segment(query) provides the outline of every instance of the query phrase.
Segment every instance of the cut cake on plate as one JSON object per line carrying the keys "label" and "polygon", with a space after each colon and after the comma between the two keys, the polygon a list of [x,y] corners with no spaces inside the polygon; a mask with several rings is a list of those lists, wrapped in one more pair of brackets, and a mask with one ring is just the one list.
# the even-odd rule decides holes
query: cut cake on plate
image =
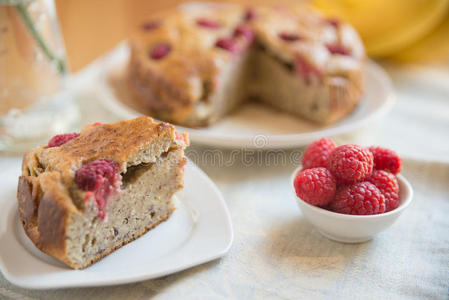
{"label": "cut cake on plate", "polygon": [[163,120],[190,127],[207,126],[214,123],[248,99],[256,99],[275,108],[321,124],[328,124],[344,118],[356,107],[363,93],[363,75],[365,55],[363,45],[356,31],[349,25],[341,21],[325,18],[306,5],[284,6],[259,6],[250,8],[232,4],[192,3],[152,16],[130,40],[131,55],[128,76],[129,86],[137,101],[144,105],[150,115]]}
{"label": "cut cake on plate", "polygon": [[184,150],[188,143],[187,135],[177,135],[173,125],[161,122],[154,122],[150,117],[140,117],[135,119],[107,124],[92,124],[83,129],[80,134],[76,133],[54,136],[48,144],[28,151],[24,157],[18,188],[18,199],[19,215],[26,234],[39,249],[75,269],[85,268],[124,245],[134,240],[170,217],[174,209],[172,197],[174,193],[183,187],[183,168],[186,162]]}

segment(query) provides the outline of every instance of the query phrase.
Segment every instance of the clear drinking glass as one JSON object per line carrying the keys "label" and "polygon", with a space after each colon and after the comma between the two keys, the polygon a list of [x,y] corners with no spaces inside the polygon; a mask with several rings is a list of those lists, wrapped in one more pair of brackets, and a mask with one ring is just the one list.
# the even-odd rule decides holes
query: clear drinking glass
{"label": "clear drinking glass", "polygon": [[6,151],[21,152],[33,146],[46,140],[53,135],[62,132],[71,130],[77,124],[79,116],[77,106],[66,87],[67,67],[63,42],[59,29],[53,0],[0,0],[0,151]]}

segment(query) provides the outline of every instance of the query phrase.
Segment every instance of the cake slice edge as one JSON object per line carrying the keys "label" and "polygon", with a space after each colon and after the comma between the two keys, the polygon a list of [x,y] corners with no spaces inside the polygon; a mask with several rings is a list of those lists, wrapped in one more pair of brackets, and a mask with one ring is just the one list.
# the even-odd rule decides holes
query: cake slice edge
{"label": "cake slice edge", "polygon": [[[171,198],[175,192],[183,187],[183,167],[186,161],[183,152],[188,143],[187,138],[174,133],[172,142],[166,152],[162,153],[152,164],[162,170],[172,170],[170,176],[166,175],[164,185],[170,178],[175,183],[170,186],[161,197],[164,201],[166,210],[153,221],[145,223],[126,238],[122,236],[120,240],[116,240],[109,244],[108,248],[80,259],[73,252],[73,245],[78,243],[87,248],[91,247],[83,240],[74,241],[73,230],[81,219],[87,219],[86,215],[90,213],[90,218],[97,224],[104,225],[112,219],[103,221],[96,217],[95,204],[92,199],[86,202],[84,207],[78,207],[73,199],[74,195],[65,184],[62,173],[52,170],[40,169],[39,160],[36,156],[39,151],[33,149],[24,156],[23,167],[23,175],[19,177],[19,183],[17,193],[19,215],[26,234],[39,249],[75,269],[82,269],[90,265],[130,242],[136,239],[169,218],[174,209]],[[148,153],[142,150],[142,153],[130,153],[125,170],[131,172],[139,163],[136,159],[146,159]],[[122,197],[130,194],[133,189],[124,186],[124,181],[121,186],[125,191],[120,190]],[[115,203],[120,203],[120,199],[108,200],[108,207]],[[144,175],[155,168],[152,167],[141,173]],[[148,185],[140,182],[141,187]],[[139,203],[145,202],[144,196]],[[113,234],[116,231],[110,226]],[[144,160],[145,165],[150,164]]]}

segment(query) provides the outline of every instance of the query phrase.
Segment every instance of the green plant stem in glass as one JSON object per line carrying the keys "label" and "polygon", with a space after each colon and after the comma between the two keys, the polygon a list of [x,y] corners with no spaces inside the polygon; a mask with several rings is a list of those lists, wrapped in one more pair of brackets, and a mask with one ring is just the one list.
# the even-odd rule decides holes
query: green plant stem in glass
{"label": "green plant stem in glass", "polygon": [[49,49],[39,33],[36,29],[32,20],[23,4],[16,4],[16,8],[34,39],[46,57],[51,61],[55,62],[57,66],[57,69],[60,74],[66,74],[67,70],[66,65],[64,60],[55,56],[53,52]]}

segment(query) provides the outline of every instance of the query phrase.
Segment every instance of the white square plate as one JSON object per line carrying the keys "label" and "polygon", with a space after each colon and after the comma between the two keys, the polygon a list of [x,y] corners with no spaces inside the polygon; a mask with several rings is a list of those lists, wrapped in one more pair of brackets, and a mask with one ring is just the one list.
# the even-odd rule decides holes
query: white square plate
{"label": "white square plate", "polygon": [[111,285],[122,284],[155,278],[183,270],[223,256],[230,248],[233,238],[231,219],[226,205],[217,187],[199,168],[189,161],[185,170],[185,188],[176,194],[176,210],[168,220],[135,241],[123,247],[91,266],[83,270],[73,270],[38,250],[25,234],[18,218],[16,195],[17,181],[20,170],[20,163],[14,168],[9,168],[1,173],[0,189],[3,193],[0,202],[0,270],[11,283],[26,288],[41,289]]}

